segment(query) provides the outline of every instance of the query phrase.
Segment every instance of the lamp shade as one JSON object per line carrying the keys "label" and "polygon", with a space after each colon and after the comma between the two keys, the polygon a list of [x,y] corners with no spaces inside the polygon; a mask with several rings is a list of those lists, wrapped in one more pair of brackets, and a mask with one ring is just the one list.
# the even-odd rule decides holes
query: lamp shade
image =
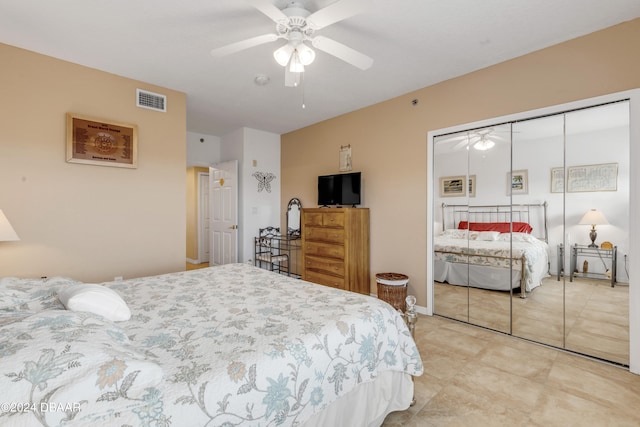
{"label": "lamp shade", "polygon": [[314,61],[315,57],[315,53],[313,50],[303,43],[299,44],[296,49],[297,50],[300,62],[305,66],[310,65]]}
{"label": "lamp shade", "polygon": [[15,241],[20,240],[18,236],[6,217],[0,209],[0,241]]}
{"label": "lamp shade", "polygon": [[590,209],[592,210],[587,211],[578,224],[583,225],[605,225],[609,224],[606,218],[603,213],[595,209]]}
{"label": "lamp shade", "polygon": [[282,66],[287,66],[291,57],[291,56],[294,51],[294,47],[288,43],[278,49],[274,53],[274,57],[278,64]]}
{"label": "lamp shade", "polygon": [[291,72],[303,72],[305,69],[300,70],[300,66],[305,66],[310,64],[314,61],[316,54],[312,49],[303,43],[288,43],[274,51],[274,57],[278,64],[282,66],[286,66],[292,62],[296,64],[292,67],[297,69],[297,71],[292,69]]}

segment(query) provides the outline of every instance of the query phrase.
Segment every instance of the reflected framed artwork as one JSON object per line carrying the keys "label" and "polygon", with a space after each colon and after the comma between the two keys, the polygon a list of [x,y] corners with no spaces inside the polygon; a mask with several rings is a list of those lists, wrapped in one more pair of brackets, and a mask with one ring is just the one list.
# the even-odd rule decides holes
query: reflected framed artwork
{"label": "reflected framed artwork", "polygon": [[551,193],[560,193],[564,192],[564,167],[557,167],[555,168],[551,168],[551,178],[550,176],[551,187],[550,189]]}
{"label": "reflected framed artwork", "polygon": [[475,197],[476,195],[476,175],[471,175],[469,176],[468,187],[468,193],[469,197]]}
{"label": "reflected framed artwork", "polygon": [[611,191],[617,191],[618,163],[608,163],[606,164],[583,165],[568,167],[567,176],[567,192],[588,192]]}
{"label": "reflected framed artwork", "polygon": [[453,197],[466,196],[466,176],[449,176],[447,177],[440,177],[440,197]]}
{"label": "reflected framed artwork", "polygon": [[515,195],[522,194],[528,194],[528,170],[515,170],[507,173],[507,195],[511,194]]}

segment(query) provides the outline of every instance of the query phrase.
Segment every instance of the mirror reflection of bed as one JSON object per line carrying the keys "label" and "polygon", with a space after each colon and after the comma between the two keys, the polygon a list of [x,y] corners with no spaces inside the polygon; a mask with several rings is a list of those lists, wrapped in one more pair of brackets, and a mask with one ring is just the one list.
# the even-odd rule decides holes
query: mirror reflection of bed
{"label": "mirror reflection of bed", "polygon": [[434,277],[437,281],[483,289],[496,290],[517,290],[521,298],[526,298],[527,294],[540,285],[542,279],[549,274],[547,222],[547,203],[537,204],[509,205],[452,205],[442,204],[442,233],[434,237]]}
{"label": "mirror reflection of bed", "polygon": [[[549,275],[547,216],[547,203],[512,205],[491,205],[441,204],[442,231],[434,237],[434,279],[437,284],[436,313],[445,313],[454,318],[463,312],[465,297],[469,295],[468,319],[460,319],[492,329],[507,332],[510,324],[510,299],[512,294],[526,299]],[[464,288],[462,290],[448,289],[443,285],[451,285]],[[465,295],[466,286],[469,292]]]}
{"label": "mirror reflection of bed", "polygon": [[[433,241],[434,313],[519,337],[611,361],[625,366],[629,364],[628,274],[625,256],[629,247],[629,102],[623,101],[552,115],[440,135],[433,139],[434,224]],[[580,224],[582,216],[592,208],[605,212],[609,225],[598,225],[597,246],[605,241],[614,242],[618,251],[616,286],[610,286],[611,260],[605,257],[578,258],[579,271],[569,280],[570,252],[558,249],[590,244],[589,226]],[[578,189],[572,179],[584,172],[598,175],[604,182],[614,180],[615,188],[599,188],[584,176],[580,184],[589,184]],[[613,177],[601,171],[613,165],[617,174]],[[516,229],[515,223],[528,224],[532,230]],[[588,261],[588,275],[581,274],[584,260]],[[500,229],[505,223],[515,228]]]}

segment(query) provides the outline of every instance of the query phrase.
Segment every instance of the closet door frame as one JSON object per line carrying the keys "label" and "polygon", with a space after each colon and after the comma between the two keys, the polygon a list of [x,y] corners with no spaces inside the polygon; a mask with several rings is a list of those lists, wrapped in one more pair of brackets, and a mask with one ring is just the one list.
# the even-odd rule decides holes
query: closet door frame
{"label": "closet door frame", "polygon": [[[629,100],[630,116],[629,134],[630,140],[630,185],[629,218],[640,218],[640,88],[543,108],[529,111],[431,131],[427,135],[427,188],[432,189],[426,194],[427,204],[427,260],[426,265],[427,301],[426,314],[433,315],[434,292],[432,267],[433,263],[434,207],[434,192],[437,187],[436,177],[434,175],[434,159],[432,154],[434,147],[434,138],[440,135],[459,132],[469,129],[486,127],[516,121],[556,114],[622,100]],[[629,371],[640,375],[640,290],[635,282],[634,267],[640,263],[637,259],[640,254],[640,224],[630,221],[629,228],[630,237],[629,256],[629,330],[630,361]]]}

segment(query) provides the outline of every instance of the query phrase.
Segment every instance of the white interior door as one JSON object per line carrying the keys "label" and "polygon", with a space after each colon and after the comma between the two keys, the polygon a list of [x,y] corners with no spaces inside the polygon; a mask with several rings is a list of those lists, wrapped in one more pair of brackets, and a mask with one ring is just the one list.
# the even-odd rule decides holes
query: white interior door
{"label": "white interior door", "polygon": [[210,167],[209,180],[211,207],[210,215],[211,219],[211,235],[210,266],[238,262],[237,250],[238,228],[237,224],[238,212],[238,162],[235,160],[216,164]]}
{"label": "white interior door", "polygon": [[198,207],[199,211],[198,216],[198,260],[201,262],[209,262],[210,258],[210,209],[211,211],[209,184],[209,174],[205,173],[198,173]]}

